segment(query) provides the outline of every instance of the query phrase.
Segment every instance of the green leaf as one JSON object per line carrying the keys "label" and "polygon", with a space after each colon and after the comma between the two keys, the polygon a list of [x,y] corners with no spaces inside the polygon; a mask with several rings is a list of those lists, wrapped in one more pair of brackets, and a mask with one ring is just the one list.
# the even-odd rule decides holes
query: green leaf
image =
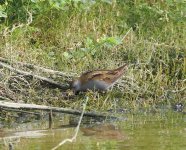
{"label": "green leaf", "polygon": [[121,44],[122,42],[121,38],[117,37],[104,37],[102,38],[101,38],[99,43],[102,44],[103,44],[108,47],[111,47]]}
{"label": "green leaf", "polygon": [[93,40],[91,38],[87,37],[85,41],[85,44],[87,48],[93,47],[94,45]]}
{"label": "green leaf", "polygon": [[85,52],[83,51],[77,51],[73,53],[73,56],[77,58],[83,58],[85,56]]}
{"label": "green leaf", "polygon": [[67,52],[64,52],[63,55],[66,59],[72,58],[72,55]]}
{"label": "green leaf", "polygon": [[5,11],[5,6],[4,8],[1,4],[0,7],[0,17],[5,18],[7,17],[7,15]]}
{"label": "green leaf", "polygon": [[7,14],[1,11],[0,12],[0,17],[5,18],[7,17]]}

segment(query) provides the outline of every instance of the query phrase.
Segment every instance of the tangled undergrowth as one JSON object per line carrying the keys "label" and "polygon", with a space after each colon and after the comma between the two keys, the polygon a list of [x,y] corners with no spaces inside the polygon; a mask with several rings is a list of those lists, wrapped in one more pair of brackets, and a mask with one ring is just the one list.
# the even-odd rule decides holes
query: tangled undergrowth
{"label": "tangled undergrowth", "polygon": [[[62,90],[50,88],[42,85],[37,79],[31,79],[14,73],[4,68],[0,68],[0,93],[2,98],[6,98],[16,102],[33,103],[64,107],[80,108],[84,95],[89,95],[89,100],[87,106],[88,110],[103,110],[122,108],[127,108],[134,109],[142,107],[150,107],[160,105],[171,105],[178,102],[184,103],[186,98],[186,59],[185,55],[186,49],[185,45],[186,41],[186,22],[185,3],[181,1],[177,2],[170,1],[163,2],[141,1],[137,2],[129,1],[102,1],[91,3],[75,2],[64,4],[61,9],[55,8],[59,5],[53,5],[47,9],[50,3],[39,2],[22,3],[15,9],[22,8],[23,14],[16,14],[14,17],[11,8],[5,10],[7,17],[1,19],[0,30],[1,28],[0,52],[0,56],[5,58],[12,62],[24,62],[64,72],[68,74],[73,73],[80,74],[84,71],[98,69],[112,69],[124,63],[129,65],[128,70],[121,80],[118,81],[114,88],[106,93],[97,93],[89,92],[81,94],[72,99],[64,99]],[[36,71],[33,73],[51,78],[62,83],[66,81],[62,76],[54,75]],[[17,64],[16,68],[26,69]],[[12,2],[7,4],[13,6]],[[28,69],[24,71],[32,71]]]}

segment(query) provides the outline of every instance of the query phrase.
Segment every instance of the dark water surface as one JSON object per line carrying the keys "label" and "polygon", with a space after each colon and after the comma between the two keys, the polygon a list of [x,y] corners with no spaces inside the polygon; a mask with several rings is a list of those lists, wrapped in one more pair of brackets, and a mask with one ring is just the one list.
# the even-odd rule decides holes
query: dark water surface
{"label": "dark water surface", "polygon": [[[61,150],[186,150],[186,118],[185,114],[171,111],[171,112],[148,114],[143,113],[137,114],[126,114],[126,120],[117,122],[112,122],[98,123],[90,125],[82,125],[78,134],[76,141],[72,143],[67,142],[58,149]],[[0,149],[7,149],[10,142],[15,150],[48,150],[54,147],[61,141],[67,138],[71,138],[74,134],[75,127],[65,127],[60,126],[61,122],[60,121],[54,124],[57,129],[47,130],[47,123],[35,123],[23,124],[18,126],[14,129],[0,129]]]}

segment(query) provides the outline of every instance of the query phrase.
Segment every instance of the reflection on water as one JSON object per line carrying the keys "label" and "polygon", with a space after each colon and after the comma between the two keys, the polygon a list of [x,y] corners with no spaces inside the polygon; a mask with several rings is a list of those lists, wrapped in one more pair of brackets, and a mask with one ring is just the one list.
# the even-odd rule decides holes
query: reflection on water
{"label": "reflection on water", "polygon": [[119,140],[124,140],[126,137],[118,127],[112,124],[99,124],[101,125],[96,125],[92,127],[83,127],[80,129],[83,134],[83,136],[93,136],[100,139],[104,139]]}
{"label": "reflection on water", "polygon": [[[148,114],[144,115],[140,114],[136,115],[126,114],[127,120],[120,122],[104,123],[100,123],[88,125],[82,125],[78,134],[77,140],[72,143],[67,143],[63,145],[60,149],[67,150],[86,150],[93,149],[91,150],[108,149],[119,149],[123,150],[125,149],[129,150],[134,149],[149,150],[168,150],[172,149],[181,150],[185,150],[186,146],[186,119],[184,114],[175,112],[167,112],[162,114],[159,113],[155,114]],[[26,129],[25,127],[23,131],[16,132],[14,131],[10,131],[3,129],[0,130],[0,149],[7,149],[7,145],[11,142],[13,146],[16,150],[47,150],[52,148],[58,144],[61,141],[67,138],[71,138],[74,134],[74,127],[65,126],[51,130],[35,130],[25,131]],[[54,123],[58,125],[56,126],[60,127],[59,123]]]}

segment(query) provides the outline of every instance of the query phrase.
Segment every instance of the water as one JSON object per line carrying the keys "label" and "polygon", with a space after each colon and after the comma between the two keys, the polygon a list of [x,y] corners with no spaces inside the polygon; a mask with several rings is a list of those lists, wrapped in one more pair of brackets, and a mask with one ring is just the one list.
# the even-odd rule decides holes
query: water
{"label": "water", "polygon": [[[88,125],[82,125],[78,134],[76,141],[72,143],[68,142],[61,146],[58,150],[103,150],[144,150],[186,150],[186,118],[184,114],[176,112],[170,111],[172,112],[158,113],[152,113],[126,114],[125,115],[127,119],[123,121],[115,122],[111,122],[99,123]],[[8,149],[8,143],[12,143],[15,150],[46,150],[50,149],[54,147],[61,141],[67,138],[71,138],[74,134],[75,130],[74,131],[75,127],[60,127],[60,122],[56,123],[55,129],[50,130],[46,130],[46,128],[46,124],[40,125],[25,124],[14,129],[9,130],[5,129],[0,129],[0,149]],[[45,128],[45,129],[41,130],[37,129],[38,127],[40,128]]]}

